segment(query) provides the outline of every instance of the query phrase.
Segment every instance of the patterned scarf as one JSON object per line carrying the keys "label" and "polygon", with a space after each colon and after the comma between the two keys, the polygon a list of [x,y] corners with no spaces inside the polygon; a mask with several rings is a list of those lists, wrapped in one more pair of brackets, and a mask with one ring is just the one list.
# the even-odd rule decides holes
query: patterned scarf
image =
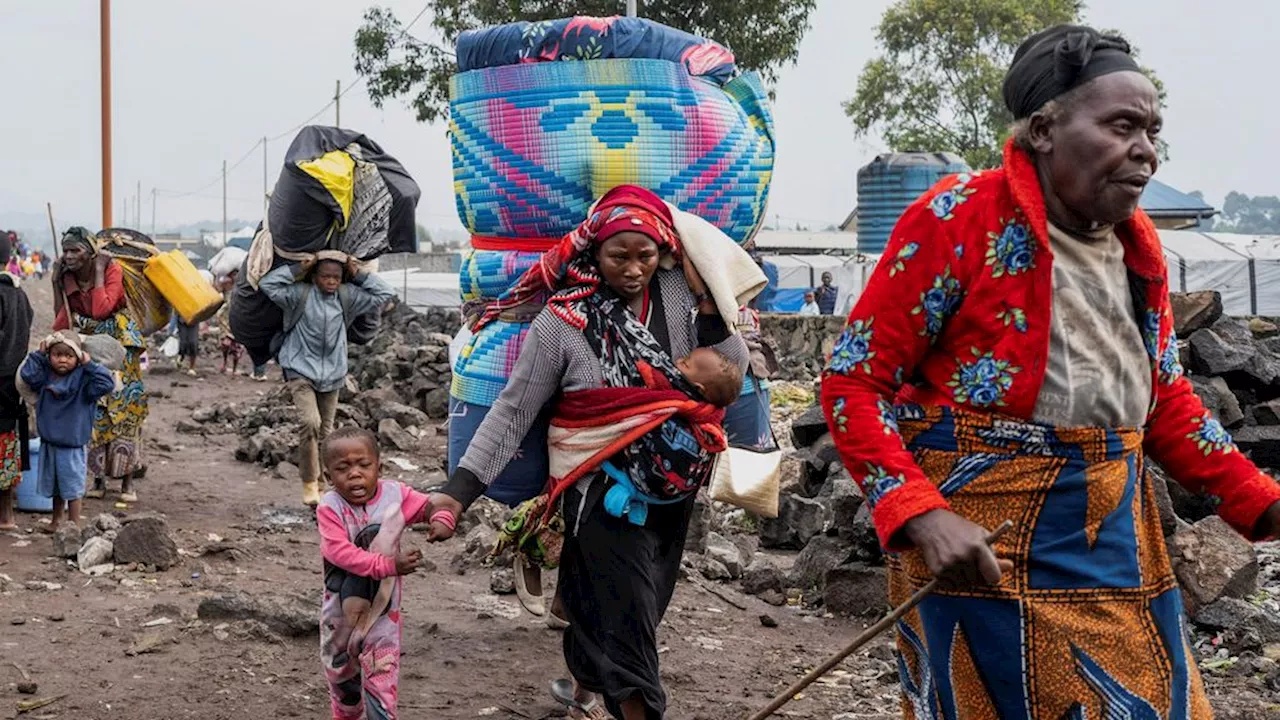
{"label": "patterned scarf", "polygon": [[[624,300],[607,288],[566,304],[566,310],[584,319],[583,333],[589,345],[599,358],[604,386],[611,388],[643,388],[647,386],[642,369],[645,365],[666,378],[673,389],[695,399],[701,398],[699,393],[677,369],[668,353],[662,348],[646,326],[630,310]],[[714,466],[713,443],[702,437],[689,418],[676,415],[629,445],[613,463],[621,466],[637,489],[661,501],[683,498],[696,492],[709,478]]]}

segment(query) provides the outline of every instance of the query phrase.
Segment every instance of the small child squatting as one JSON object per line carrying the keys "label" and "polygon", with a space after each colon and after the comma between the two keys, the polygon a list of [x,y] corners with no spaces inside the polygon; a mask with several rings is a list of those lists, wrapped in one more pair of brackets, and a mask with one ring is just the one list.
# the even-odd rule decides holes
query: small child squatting
{"label": "small child squatting", "polygon": [[[397,703],[401,634],[401,577],[413,573],[422,561],[420,550],[402,551],[399,539],[408,525],[423,522],[432,506],[429,497],[400,483],[380,479],[380,450],[375,437],[364,429],[345,427],[335,431],[324,441],[322,453],[325,475],[332,487],[321,499],[317,512],[324,566],[324,589],[321,616],[321,656],[335,720],[395,720]],[[430,515],[429,542],[452,538],[457,519],[449,511],[440,510]]]}
{"label": "small child squatting", "polygon": [[66,514],[73,525],[79,524],[87,474],[87,446],[91,440],[94,417],[98,400],[115,390],[115,377],[106,367],[92,360],[82,349],[78,335],[70,330],[52,334],[41,343],[40,349],[29,355],[20,372],[21,379],[38,397],[36,409],[37,427],[41,438],[37,490],[42,496],[53,498],[52,528],[56,531]]}

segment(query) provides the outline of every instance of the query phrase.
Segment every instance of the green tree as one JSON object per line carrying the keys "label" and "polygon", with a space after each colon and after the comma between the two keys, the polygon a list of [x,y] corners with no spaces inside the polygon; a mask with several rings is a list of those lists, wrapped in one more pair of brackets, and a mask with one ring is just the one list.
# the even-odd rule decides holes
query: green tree
{"label": "green tree", "polygon": [[[405,97],[420,122],[432,122],[447,115],[449,77],[457,71],[453,49],[461,31],[517,21],[535,21],[582,15],[604,16],[617,15],[623,7],[622,0],[429,0],[428,10],[432,15],[431,28],[438,41],[428,42],[406,33],[400,20],[387,8],[369,8],[355,37],[355,69],[366,78],[370,99],[377,108],[389,99]],[[774,82],[779,68],[797,59],[799,42],[809,27],[809,18],[817,0],[641,0],[639,13],[645,18],[712,39],[734,50],[739,68],[758,71],[767,84]]]}
{"label": "green tree", "polygon": [[1220,216],[1216,218],[1209,228],[1216,232],[1280,235],[1280,199],[1275,196],[1256,196],[1252,197],[1232,190],[1225,198]]}
{"label": "green tree", "polygon": [[[1082,22],[1083,0],[898,0],[886,11],[876,32],[882,55],[868,62],[860,75],[855,96],[843,105],[859,137],[876,131],[894,151],[949,151],[959,153],[974,168],[996,167],[1001,161],[1001,151],[1013,119],[1004,106],[1001,91],[1004,75],[1018,45],[1029,35],[1057,23]],[[1145,71],[1157,85],[1163,103],[1163,87],[1153,73]]]}
{"label": "green tree", "polygon": [[416,223],[416,236],[419,248],[424,248],[433,244],[433,239],[431,233],[420,223]]}

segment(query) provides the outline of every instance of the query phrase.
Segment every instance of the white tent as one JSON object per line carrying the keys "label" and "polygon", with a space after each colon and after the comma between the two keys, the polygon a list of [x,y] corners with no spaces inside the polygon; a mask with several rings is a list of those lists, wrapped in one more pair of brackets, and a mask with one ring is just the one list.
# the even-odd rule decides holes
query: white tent
{"label": "white tent", "polygon": [[1237,316],[1259,315],[1272,316],[1280,315],[1280,237],[1219,233],[1161,230],[1160,235],[1169,270],[1170,291],[1191,292],[1201,290],[1215,290],[1221,293],[1225,314]]}

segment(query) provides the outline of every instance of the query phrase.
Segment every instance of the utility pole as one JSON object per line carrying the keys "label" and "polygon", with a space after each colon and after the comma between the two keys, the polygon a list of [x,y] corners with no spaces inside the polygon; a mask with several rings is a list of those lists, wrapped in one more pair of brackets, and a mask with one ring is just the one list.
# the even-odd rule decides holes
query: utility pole
{"label": "utility pole", "polygon": [[102,227],[106,228],[112,225],[112,168],[111,91],[110,33],[110,0],[100,0],[100,48],[101,118],[101,145]]}
{"label": "utility pole", "polygon": [[267,150],[268,138],[264,136],[262,141],[263,157],[263,212],[265,220],[267,210],[269,206],[268,199],[268,161]]}
{"label": "utility pole", "polygon": [[626,13],[628,17],[637,17],[637,0],[627,0],[626,5]]}
{"label": "utility pole", "polygon": [[335,127],[340,127],[340,108],[341,86],[340,80],[337,80],[335,84],[335,94],[334,98],[335,106]]}
{"label": "utility pole", "polygon": [[153,188],[151,195],[152,195],[152,211],[151,234],[153,239],[155,238],[156,230],[156,214],[157,192],[156,188]]}
{"label": "utility pole", "polygon": [[128,217],[127,213],[128,209],[128,198],[122,198],[122,214],[121,227],[128,227]]}
{"label": "utility pole", "polygon": [[139,230],[142,226],[141,215],[141,183],[139,179],[136,186],[134,224]]}
{"label": "utility pole", "polygon": [[225,243],[228,237],[227,216],[227,200],[226,196],[227,178],[227,164],[224,159],[223,164],[222,180],[223,220],[222,224],[223,230],[223,242]]}

